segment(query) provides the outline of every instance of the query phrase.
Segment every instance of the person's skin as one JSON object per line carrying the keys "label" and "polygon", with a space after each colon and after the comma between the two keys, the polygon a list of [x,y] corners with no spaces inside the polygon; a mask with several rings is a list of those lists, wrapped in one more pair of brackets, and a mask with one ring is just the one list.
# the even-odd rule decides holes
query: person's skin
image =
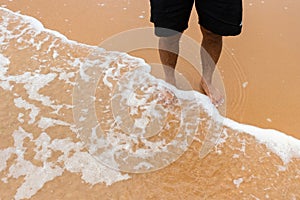
{"label": "person's skin", "polygon": [[[224,97],[219,91],[212,83],[212,78],[215,68],[220,56],[222,48],[222,36],[215,34],[201,26],[201,30],[203,37],[203,41],[202,39],[200,54],[201,52],[202,66],[203,73],[200,83],[204,91],[208,96],[211,100],[213,104],[217,106],[221,105],[224,101]],[[163,63],[165,73],[166,81],[171,84],[176,85],[176,82],[174,73],[177,61],[179,50],[179,42],[182,34],[179,33],[175,35],[168,37],[160,37],[159,42],[159,52],[162,65]]]}
{"label": "person's skin", "polygon": [[178,56],[179,52],[179,41],[181,37],[182,33],[178,33],[174,35],[167,37],[160,37],[159,42],[159,53],[161,62],[164,68],[165,76],[165,80],[169,83],[174,85],[175,86],[176,85],[175,74],[174,74]]}

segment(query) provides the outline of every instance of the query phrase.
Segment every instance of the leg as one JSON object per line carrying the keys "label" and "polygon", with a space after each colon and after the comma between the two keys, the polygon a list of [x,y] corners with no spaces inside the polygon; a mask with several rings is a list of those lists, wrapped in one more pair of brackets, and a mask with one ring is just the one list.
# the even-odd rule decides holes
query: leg
{"label": "leg", "polygon": [[175,86],[176,85],[175,74],[175,69],[177,61],[179,50],[179,41],[182,34],[180,33],[175,34],[175,35],[167,37],[160,37],[159,42],[159,52],[161,63],[163,64],[165,75],[165,80],[169,83],[174,85]]}
{"label": "leg", "polygon": [[220,92],[213,86],[212,81],[212,75],[214,71],[216,63],[217,63],[222,49],[222,36],[232,36],[237,35],[241,33],[242,23],[242,0],[215,0],[211,1],[207,0],[195,0],[195,4],[199,18],[199,22],[203,36],[201,55],[203,63],[203,77],[201,81],[201,85],[206,93],[210,98],[215,105],[218,105],[225,100]]}
{"label": "leg", "polygon": [[201,85],[207,95],[208,95],[214,105],[218,106],[223,103],[224,99],[223,95],[216,89],[212,82],[213,71],[214,72],[216,64],[218,61],[221,53],[222,47],[222,36],[215,34],[201,26],[201,31],[203,35],[203,38],[200,51],[201,53],[202,65],[203,73],[201,83]]}
{"label": "leg", "polygon": [[166,81],[170,83],[175,85],[175,77],[174,70],[176,65],[179,49],[179,42],[182,32],[188,28],[188,23],[192,8],[194,4],[194,0],[150,0],[151,10],[151,22],[153,22],[155,26],[155,32],[156,36],[160,37],[159,44],[159,52],[162,65],[163,63],[166,79]]}

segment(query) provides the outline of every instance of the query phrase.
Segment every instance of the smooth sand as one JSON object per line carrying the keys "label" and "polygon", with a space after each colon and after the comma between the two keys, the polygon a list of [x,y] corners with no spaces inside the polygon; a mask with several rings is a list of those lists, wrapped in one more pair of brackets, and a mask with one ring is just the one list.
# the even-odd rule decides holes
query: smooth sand
{"label": "smooth sand", "polygon": [[[300,139],[299,131],[300,107],[298,103],[300,99],[300,90],[296,88],[300,82],[300,71],[297,63],[299,59],[296,48],[300,44],[297,7],[300,6],[300,2],[275,0],[271,2],[265,1],[244,1],[244,27],[243,32],[239,37],[224,38],[225,47],[219,65],[220,72],[224,78],[227,100],[227,117],[243,123],[252,124],[259,127],[277,129]],[[200,147],[197,143],[178,161],[165,169],[150,174],[132,175],[132,179],[114,184],[110,187],[100,184],[93,185],[83,184],[80,175],[65,171],[63,175],[46,184],[32,199],[46,199],[50,197],[54,199],[177,199],[196,199],[200,196],[204,199],[241,199],[254,198],[253,194],[262,199],[267,197],[264,191],[269,191],[268,196],[283,199],[300,198],[298,193],[294,196],[288,196],[296,191],[299,185],[299,159],[288,166],[288,171],[278,171],[278,166],[282,166],[282,161],[262,145],[257,145],[254,138],[247,135],[241,135],[236,137],[230,137],[230,141],[238,147],[239,141],[247,141],[247,151],[245,155],[239,154],[240,160],[234,159],[237,149],[226,146],[221,146],[223,153],[221,157],[216,151],[202,162],[196,159],[199,151],[192,151]],[[70,39],[83,43],[96,45],[115,34],[129,29],[153,25],[149,23],[149,2],[145,0],[141,1],[89,1],[89,5],[79,0],[55,1],[32,0],[27,2],[11,1],[0,1],[0,4],[13,11],[19,11],[23,14],[33,16],[42,22],[46,28],[59,31]],[[22,181],[22,177],[1,186],[4,199],[11,198]],[[200,41],[201,37],[194,12],[190,22],[190,28],[186,33],[193,38]],[[13,141],[10,139],[2,148],[12,145]],[[228,129],[229,136],[235,136],[236,132]],[[241,176],[244,181],[237,187]],[[236,60],[236,65],[232,66],[232,60]],[[193,86],[198,84],[196,79]],[[267,189],[266,185],[273,185]]]}

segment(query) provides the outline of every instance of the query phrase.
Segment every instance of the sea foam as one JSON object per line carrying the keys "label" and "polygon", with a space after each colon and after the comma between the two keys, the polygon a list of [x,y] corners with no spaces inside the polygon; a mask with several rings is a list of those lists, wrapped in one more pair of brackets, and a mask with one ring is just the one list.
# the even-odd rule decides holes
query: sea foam
{"label": "sea foam", "polygon": [[[136,58],[120,52],[107,52],[102,48],[83,44],[70,40],[63,35],[55,31],[47,29],[37,20],[31,17],[16,13],[4,8],[0,8],[2,20],[1,25],[0,40],[3,44],[0,50],[0,90],[12,93],[14,97],[13,109],[17,109],[18,122],[20,122],[11,134],[14,142],[13,146],[0,150],[0,171],[8,170],[2,180],[5,184],[12,178],[26,177],[16,192],[15,199],[29,198],[42,188],[44,184],[63,174],[65,170],[75,173],[81,172],[81,177],[86,183],[93,184],[104,183],[108,185],[130,178],[129,174],[114,170],[120,166],[118,162],[112,158],[125,149],[141,161],[132,167],[136,170],[148,170],[154,167],[156,163],[145,162],[145,160],[155,156],[158,151],[164,153],[175,147],[181,150],[185,151],[191,143],[186,135],[193,136],[198,130],[197,124],[204,120],[197,117],[193,118],[193,107],[198,112],[199,107],[203,108],[208,117],[219,124],[237,131],[241,134],[245,133],[255,137],[258,143],[264,144],[270,150],[281,158],[282,162],[286,165],[294,158],[300,158],[300,141],[279,131],[262,129],[257,127],[238,123],[222,116],[210,102],[207,97],[195,91],[182,91],[150,75],[151,68],[142,59]],[[73,107],[72,101],[56,98],[42,90],[62,81],[69,90],[63,91],[65,96],[72,95],[70,89],[76,85],[75,70],[85,83],[91,81],[91,76],[88,71],[93,65],[101,64],[101,80],[108,91],[104,94],[111,99],[119,98],[117,102],[121,102],[124,107],[129,106],[132,114],[137,113],[136,105],[143,106],[146,102],[145,111],[140,119],[132,122],[128,120],[129,129],[139,129],[142,136],[148,132],[147,124],[151,122],[159,124],[164,116],[160,113],[169,112],[179,119],[172,121],[180,124],[181,132],[167,145],[167,141],[163,140],[154,142],[142,137],[143,143],[150,149],[139,149],[131,151],[131,146],[123,141],[137,142],[136,138],[130,138],[125,135],[115,136],[118,131],[126,119],[120,112],[114,121],[109,120],[105,121],[112,126],[107,128],[111,137],[99,138],[96,131],[99,126],[95,123],[91,130],[91,139],[95,142],[91,150],[96,152],[98,147],[108,145],[107,140],[115,146],[107,151],[102,152],[104,157],[111,162],[114,169],[107,167],[102,162],[97,162],[91,154],[84,151],[84,142],[77,142],[71,137],[78,133],[71,120],[65,120],[68,113]],[[135,94],[131,100],[127,102],[129,94],[136,88],[135,83],[145,83],[145,79],[165,90],[171,91],[183,104],[180,115],[171,112],[170,108],[156,107],[157,102],[150,100],[152,96],[142,97]],[[30,62],[37,61],[39,66],[32,70],[25,70],[11,74],[8,70],[17,68],[14,55],[7,54],[6,50],[10,48],[13,42],[17,43],[19,53],[33,47],[35,51],[31,54]],[[24,156],[28,148],[23,144],[27,139],[35,144],[35,159],[42,163],[40,167],[34,164]],[[120,84],[117,93],[114,87],[121,77],[123,69],[140,69],[127,77],[122,77],[128,84]],[[89,119],[89,109],[85,109],[78,118],[81,124]],[[55,138],[51,129],[58,126],[67,128],[59,134],[62,138]],[[47,161],[55,151],[63,153],[54,161]],[[218,143],[226,145],[227,136],[226,129]],[[72,47],[86,55],[82,57],[73,56]],[[145,86],[143,92],[150,94],[158,88]],[[238,187],[242,186],[244,180],[240,177],[232,181]],[[52,61],[60,57],[63,62],[60,67],[55,65]],[[35,131],[31,133],[23,128],[23,124],[29,125]],[[12,155],[16,155],[15,163],[6,165]],[[95,56],[92,60],[93,55],[87,56],[86,52],[95,52]],[[64,54],[60,50],[63,45],[67,46]],[[10,25],[14,22],[17,27],[10,29]],[[103,108],[110,114],[110,106]],[[25,93],[16,89],[21,86]],[[101,55],[104,60],[99,60],[97,55]],[[95,97],[91,95],[91,99],[95,102]],[[47,73],[40,73],[46,68]],[[106,103],[103,97],[100,102]],[[118,65],[111,65],[112,61]],[[172,127],[171,123],[166,127]],[[42,40],[36,38],[41,36]],[[115,62],[116,58],[121,60]],[[240,157],[236,154],[236,158]]]}

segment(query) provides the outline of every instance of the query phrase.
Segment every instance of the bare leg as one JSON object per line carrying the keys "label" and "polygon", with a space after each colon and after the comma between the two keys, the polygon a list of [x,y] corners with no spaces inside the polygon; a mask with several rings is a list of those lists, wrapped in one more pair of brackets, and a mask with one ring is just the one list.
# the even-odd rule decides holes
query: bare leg
{"label": "bare leg", "polygon": [[201,26],[201,31],[203,35],[203,38],[201,46],[201,55],[202,63],[203,75],[201,81],[201,85],[205,92],[211,100],[213,104],[217,106],[221,105],[224,101],[224,97],[223,96],[215,86],[213,85],[212,80],[213,75],[215,68],[220,56],[222,48],[222,36],[213,33],[209,31]]}
{"label": "bare leg", "polygon": [[177,61],[179,50],[179,41],[181,36],[181,32],[177,34],[169,37],[160,37],[159,42],[159,52],[162,65],[163,64],[165,75],[165,80],[169,83],[174,85],[175,86],[176,85],[175,74],[175,69]]}

